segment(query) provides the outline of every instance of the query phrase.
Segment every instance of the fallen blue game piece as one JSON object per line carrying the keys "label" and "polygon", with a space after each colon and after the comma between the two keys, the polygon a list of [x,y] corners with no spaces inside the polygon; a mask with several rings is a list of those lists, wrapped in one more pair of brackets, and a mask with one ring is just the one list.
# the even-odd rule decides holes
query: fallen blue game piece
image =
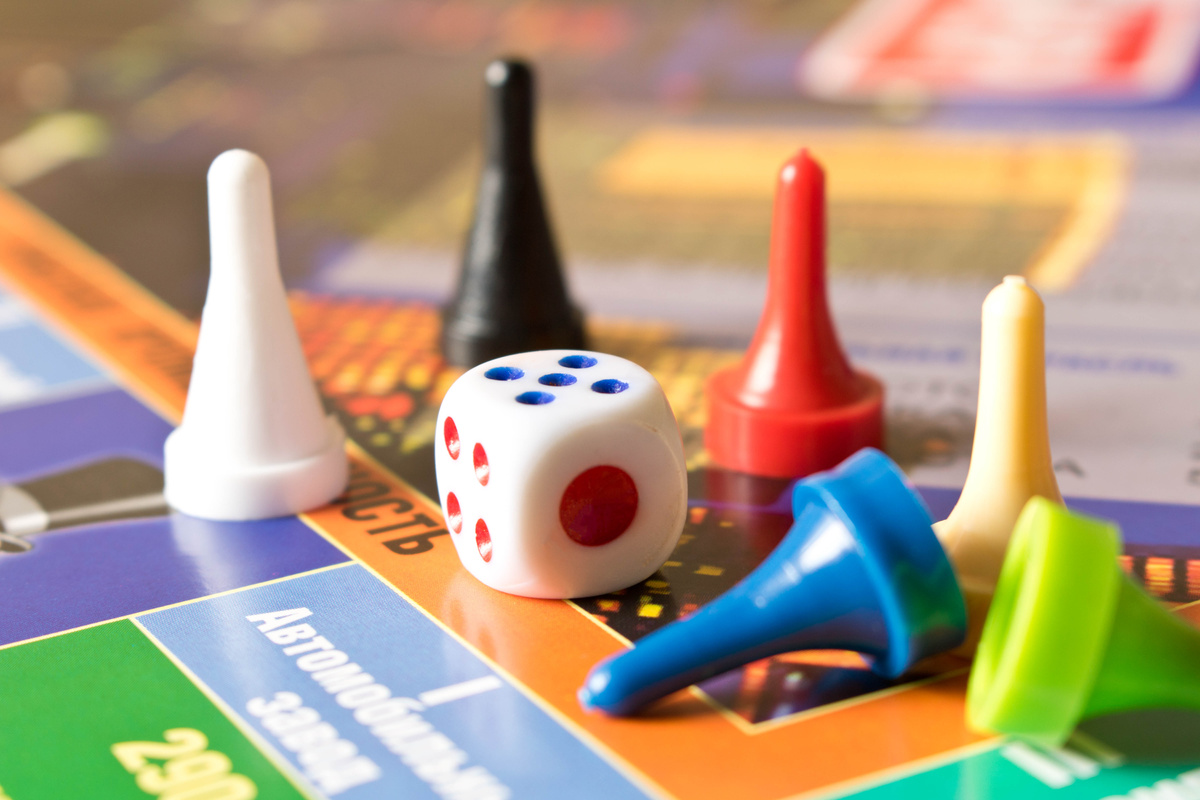
{"label": "fallen blue game piece", "polygon": [[749,577],[689,617],[673,623],[639,641],[634,648],[596,664],[578,694],[581,705],[617,715],[628,714],[672,692],[750,662],[776,654],[807,649],[840,649],[861,652],[877,674],[895,679],[920,660],[960,645],[966,634],[966,608],[952,568],[933,530],[928,512],[897,466],[879,450],[864,448],[833,469],[799,481],[793,493],[794,524],[779,546]]}

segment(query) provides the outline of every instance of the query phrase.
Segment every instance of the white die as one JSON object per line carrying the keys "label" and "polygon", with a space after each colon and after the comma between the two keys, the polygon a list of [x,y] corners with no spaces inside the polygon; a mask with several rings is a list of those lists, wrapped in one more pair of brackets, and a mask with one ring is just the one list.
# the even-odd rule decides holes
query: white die
{"label": "white die", "polygon": [[652,375],[629,360],[589,351],[556,350],[524,353],[496,359],[467,371],[449,388],[439,411],[435,444],[436,477],[443,511],[461,562],[480,581],[504,592],[531,597],[562,598],[598,595],[628,587],[652,575],[669,556],[679,539],[687,513],[687,476],[679,430],[664,393]]}

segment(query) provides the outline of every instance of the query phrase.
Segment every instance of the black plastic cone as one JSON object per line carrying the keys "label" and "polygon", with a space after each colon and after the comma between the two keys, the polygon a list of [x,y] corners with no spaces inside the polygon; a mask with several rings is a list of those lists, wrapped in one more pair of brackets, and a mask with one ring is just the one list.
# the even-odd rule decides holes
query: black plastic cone
{"label": "black plastic cone", "polygon": [[484,74],[488,90],[486,157],[477,195],[474,214],[455,297],[443,308],[442,350],[447,362],[467,368],[512,353],[555,348],[573,349],[585,347],[581,313],[570,300],[544,203],[534,160],[534,74],[526,63],[514,60],[494,60]]}

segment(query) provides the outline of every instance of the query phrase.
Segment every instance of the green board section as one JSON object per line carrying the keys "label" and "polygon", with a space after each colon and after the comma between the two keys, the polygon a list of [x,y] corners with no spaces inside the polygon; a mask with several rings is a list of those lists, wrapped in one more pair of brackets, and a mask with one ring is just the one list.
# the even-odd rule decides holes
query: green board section
{"label": "green board section", "polygon": [[1012,741],[995,749],[847,796],[859,800],[930,800],[935,797],[962,800],[1109,800],[1186,800],[1200,797],[1200,770],[1195,765],[1111,763],[1108,767],[1074,748],[1043,748],[1027,742]]}
{"label": "green board section", "polygon": [[[186,775],[195,778],[193,785],[225,781],[224,794],[231,798],[250,796],[287,799],[304,797],[233,724],[132,622],[119,621],[0,651],[0,769],[0,796],[18,800],[43,800],[165,797],[186,788]],[[122,752],[131,764],[142,762],[141,767],[125,768],[113,753],[112,745],[124,742],[159,742],[159,748],[125,747]],[[164,742],[164,733],[176,729],[192,729],[171,735],[175,743]],[[138,788],[138,771],[152,792]]]}

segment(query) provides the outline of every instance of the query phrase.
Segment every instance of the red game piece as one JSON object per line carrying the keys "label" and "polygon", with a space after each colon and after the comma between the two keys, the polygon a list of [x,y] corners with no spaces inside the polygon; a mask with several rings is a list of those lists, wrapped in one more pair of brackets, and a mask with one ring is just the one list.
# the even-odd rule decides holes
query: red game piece
{"label": "red game piece", "polygon": [[755,336],[741,364],[715,373],[708,383],[709,415],[705,442],[714,462],[729,469],[764,476],[797,477],[832,467],[864,446],[881,447],[883,428],[883,388],[873,376],[853,370],[840,346],[828,310],[825,282],[825,239],[824,174],[818,163],[803,148],[783,166],[779,177],[774,210],[766,305]]}

